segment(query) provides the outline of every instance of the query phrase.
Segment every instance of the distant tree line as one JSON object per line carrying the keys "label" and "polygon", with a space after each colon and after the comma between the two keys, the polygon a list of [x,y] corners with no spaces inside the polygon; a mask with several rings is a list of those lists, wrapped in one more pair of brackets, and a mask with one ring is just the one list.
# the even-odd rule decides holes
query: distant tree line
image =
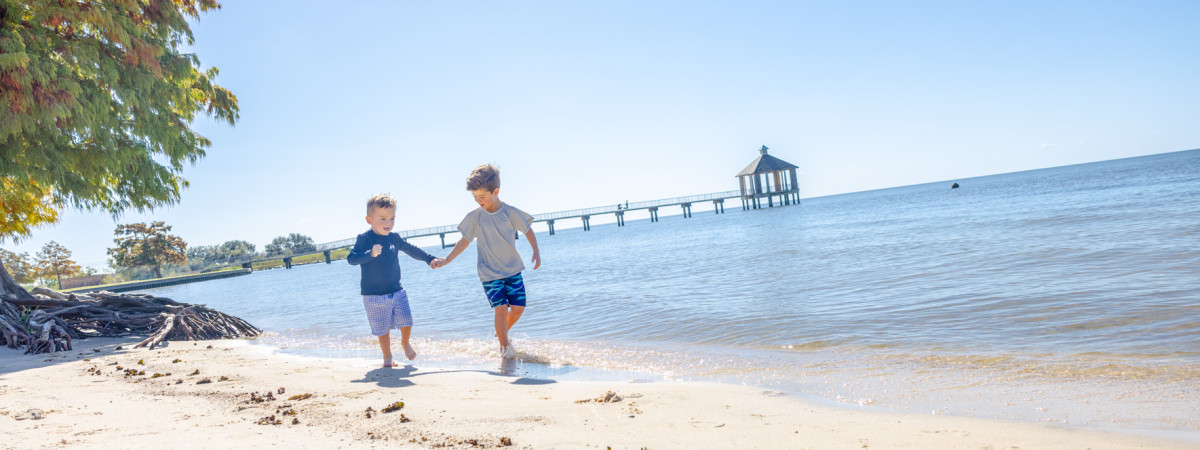
{"label": "distant tree line", "polygon": [[[276,237],[259,253],[255,244],[242,240],[231,240],[222,244],[189,246],[183,239],[170,233],[172,227],[161,221],[148,223],[120,224],[115,230],[114,247],[108,249],[108,265],[117,272],[107,282],[160,278],[166,275],[208,270],[231,265],[236,265],[256,259],[286,256],[317,251],[312,237],[297,233]],[[56,242],[50,241],[35,256],[0,249],[0,262],[19,284],[62,287],[61,279],[82,275],[92,275],[97,272],[93,267],[83,268],[71,258],[72,252]]]}
{"label": "distant tree line", "polygon": [[316,251],[316,246],[312,238],[298,233],[292,233],[287,236],[276,237],[265,249],[266,256],[270,257],[277,256],[284,256]]}
{"label": "distant tree line", "polygon": [[190,266],[194,269],[220,265],[225,265],[237,263],[252,259],[257,255],[256,245],[242,240],[231,240],[222,244],[216,245],[200,245],[187,248],[187,258]]}

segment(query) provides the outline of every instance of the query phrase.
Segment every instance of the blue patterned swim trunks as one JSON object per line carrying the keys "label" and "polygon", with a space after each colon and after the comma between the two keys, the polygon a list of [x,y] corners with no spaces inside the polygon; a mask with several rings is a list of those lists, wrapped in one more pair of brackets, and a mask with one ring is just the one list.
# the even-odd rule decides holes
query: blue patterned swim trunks
{"label": "blue patterned swim trunks", "polygon": [[371,329],[371,333],[376,336],[381,336],[388,333],[393,329],[412,326],[413,321],[408,301],[406,290],[402,288],[397,292],[386,295],[363,295],[364,306]]}
{"label": "blue patterned swim trunks", "polygon": [[526,304],[526,294],[521,273],[505,278],[496,280],[486,281],[482,283],[487,296],[492,308],[498,307],[502,305],[519,306],[524,307]]}

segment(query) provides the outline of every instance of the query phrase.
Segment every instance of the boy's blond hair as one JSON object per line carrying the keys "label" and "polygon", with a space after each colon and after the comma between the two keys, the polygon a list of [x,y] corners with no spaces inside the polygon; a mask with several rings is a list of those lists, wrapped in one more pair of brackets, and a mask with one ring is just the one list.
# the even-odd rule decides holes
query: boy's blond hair
{"label": "boy's blond hair", "polygon": [[396,202],[394,198],[385,194],[377,194],[369,199],[367,203],[367,214],[369,215],[374,212],[374,210],[381,208],[396,208]]}
{"label": "boy's blond hair", "polygon": [[499,169],[490,164],[485,164],[477,167],[472,171],[467,180],[467,190],[472,191],[480,189],[485,189],[489,191],[494,191],[500,187],[500,182]]}

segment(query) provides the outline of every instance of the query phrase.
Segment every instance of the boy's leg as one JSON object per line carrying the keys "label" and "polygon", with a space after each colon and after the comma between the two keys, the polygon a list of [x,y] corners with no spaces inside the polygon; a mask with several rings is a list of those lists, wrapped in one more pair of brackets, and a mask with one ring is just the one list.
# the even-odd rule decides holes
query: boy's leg
{"label": "boy's leg", "polygon": [[390,347],[390,333],[378,336],[379,341],[383,355],[384,360],[383,367],[395,367],[396,365],[393,361],[393,356]]}
{"label": "boy's leg", "polygon": [[372,334],[377,336],[380,345],[384,360],[383,367],[395,367],[390,347],[390,329],[393,325],[393,315],[391,312],[390,300],[385,296],[365,295],[363,297],[364,306]]}
{"label": "boy's leg", "polygon": [[401,330],[401,341],[407,360],[414,360],[417,354],[411,345],[409,340],[413,323],[413,320],[409,304],[406,290],[402,289],[393,295],[394,304],[393,315],[393,322],[397,328]]}
{"label": "boy's leg", "polygon": [[525,308],[526,302],[526,294],[522,275],[518,274],[505,279],[505,302],[507,307],[506,318],[506,325],[509,330],[520,318]]}
{"label": "boy's leg", "polygon": [[508,310],[506,319],[508,328],[511,329],[514,324],[518,321],[522,314],[525,306],[521,306],[511,305]]}
{"label": "boy's leg", "polygon": [[513,357],[514,351],[508,333],[509,329],[517,322],[523,312],[525,301],[524,285],[519,273],[508,278],[484,282],[484,288],[494,311],[494,326],[501,349],[502,357],[507,358]]}
{"label": "boy's leg", "polygon": [[412,326],[400,327],[402,343],[406,356],[408,360],[414,360],[417,355],[416,351],[410,344],[409,340],[411,332]]}
{"label": "boy's leg", "polygon": [[504,304],[494,307],[495,318],[494,319],[494,324],[498,341],[503,348],[509,346],[508,331],[509,326],[508,321],[508,305],[502,305]]}

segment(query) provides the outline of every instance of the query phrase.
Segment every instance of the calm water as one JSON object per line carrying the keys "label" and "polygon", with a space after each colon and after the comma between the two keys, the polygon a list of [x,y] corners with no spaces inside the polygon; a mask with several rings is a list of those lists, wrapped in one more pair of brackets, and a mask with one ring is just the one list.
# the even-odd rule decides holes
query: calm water
{"label": "calm water", "polygon": [[[400,262],[414,311],[418,365],[498,370],[556,379],[713,380],[756,385],[856,407],[1060,423],[1110,428],[1161,430],[1198,434],[1200,414],[1200,150],[960,180],[961,189],[949,189],[950,181],[804,200],[801,205],[742,212],[734,202],[724,215],[698,209],[693,217],[665,216],[657,223],[639,220],[538,235],[545,265],[524,273],[531,303],[514,331],[520,360],[500,368],[489,309],[475,273],[473,248],[448,267],[434,271],[411,259]],[[359,269],[341,261],[149,291],[181,301],[204,304],[244,318],[270,332],[257,341],[293,352],[348,358],[379,358],[357,294]],[[435,244],[427,250],[438,256],[447,254]]]}

